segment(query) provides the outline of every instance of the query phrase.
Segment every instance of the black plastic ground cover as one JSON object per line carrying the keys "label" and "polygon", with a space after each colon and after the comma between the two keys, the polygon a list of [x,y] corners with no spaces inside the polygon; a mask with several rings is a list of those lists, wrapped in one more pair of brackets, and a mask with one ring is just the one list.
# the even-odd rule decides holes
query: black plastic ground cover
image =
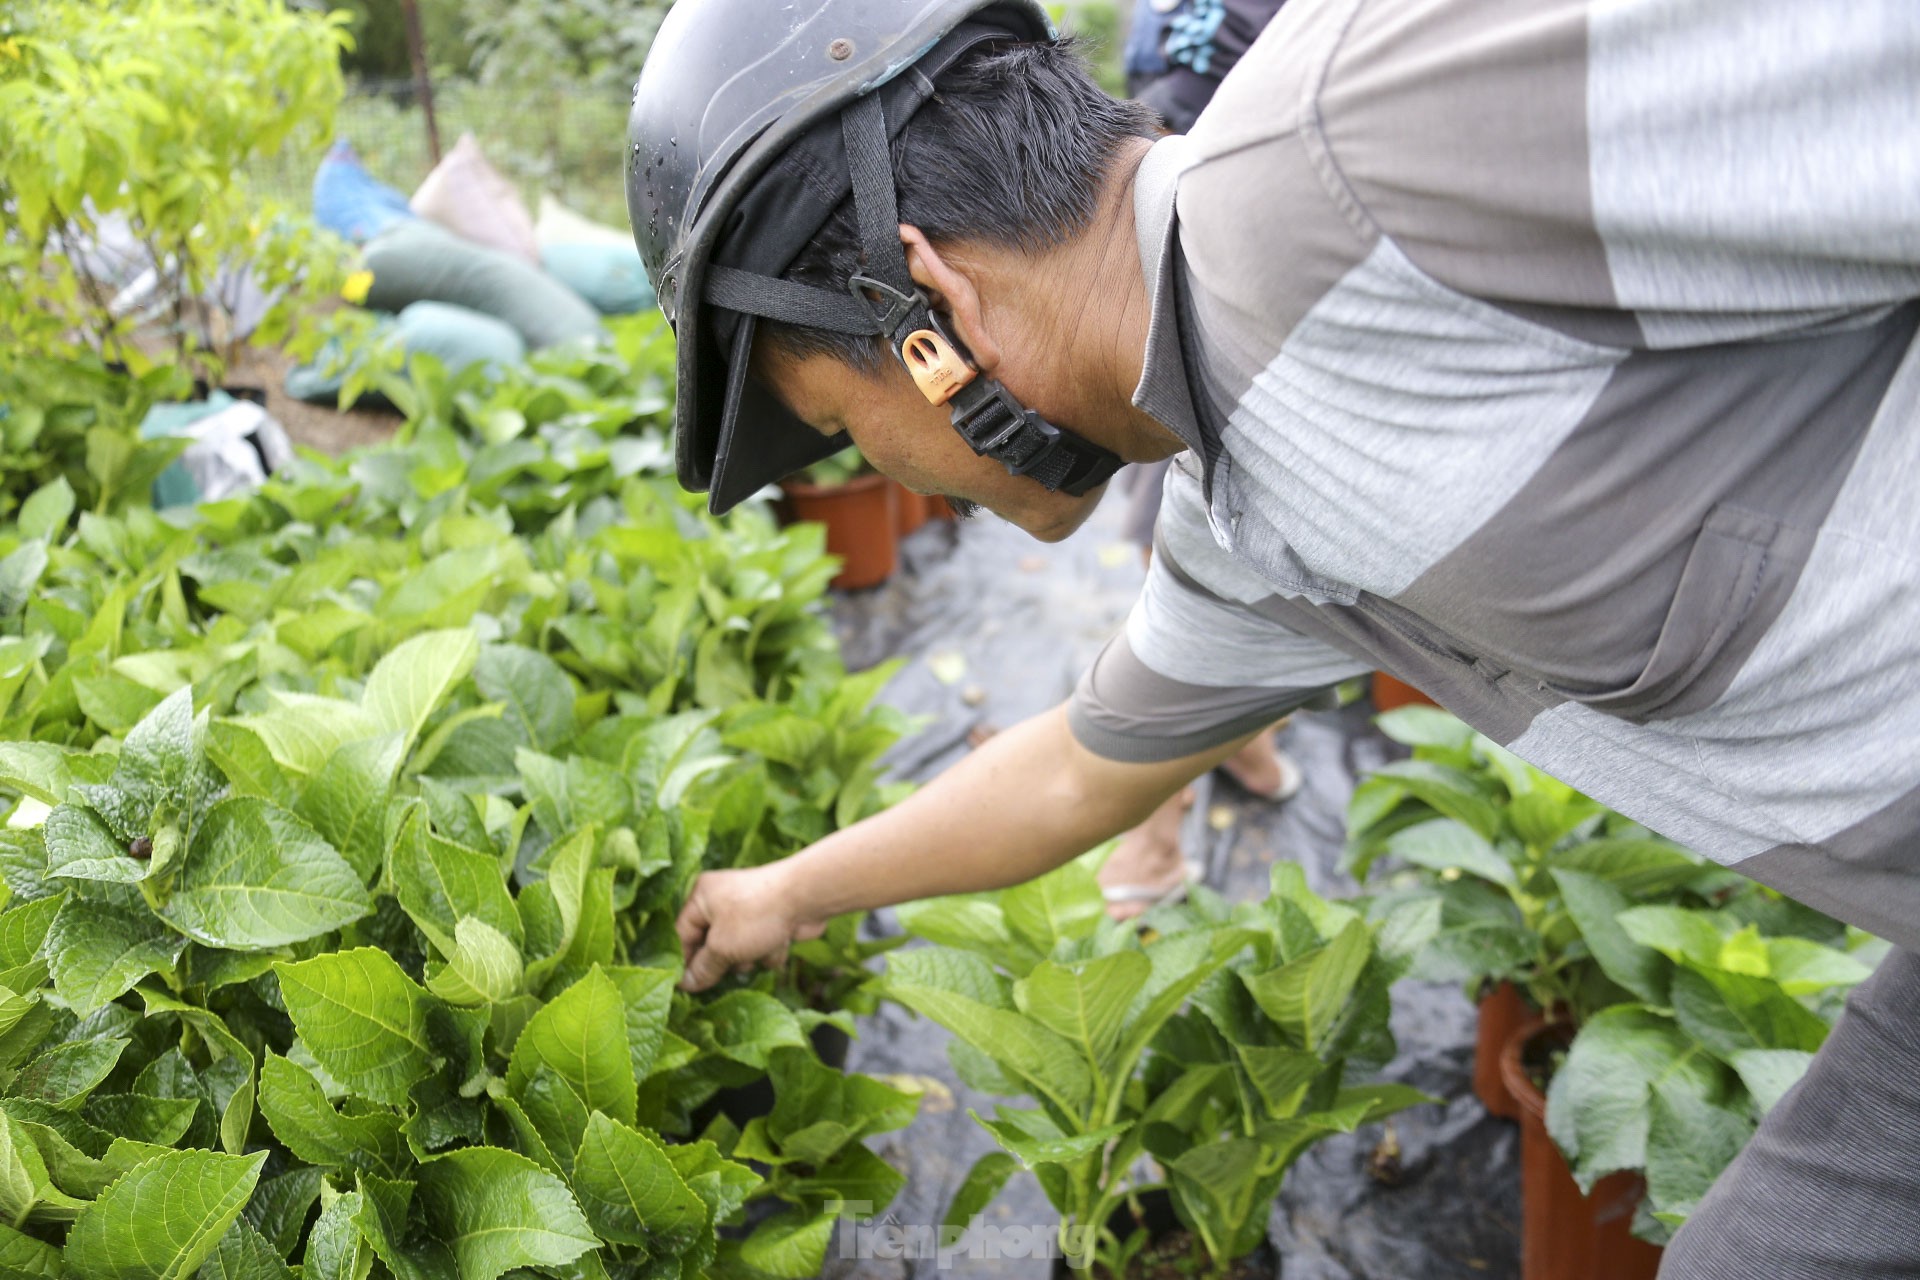
{"label": "black plastic ground cover", "polygon": [[[1057,703],[1122,620],[1143,577],[1138,549],[1120,540],[1118,500],[1098,511],[1085,529],[1059,545],[1042,545],[993,518],[928,526],[906,541],[903,573],[881,589],[835,599],[834,611],[848,658],[857,667],[897,656],[907,663],[883,696],[926,721],[891,757],[900,776],[928,779],[966,753],[968,733],[978,726],[1004,727]],[[1518,1275],[1517,1138],[1510,1123],[1488,1118],[1470,1094],[1473,1008],[1455,987],[1404,983],[1395,992],[1393,1025],[1400,1051],[1384,1074],[1446,1100],[1317,1146],[1293,1169],[1273,1210],[1270,1227],[1284,1280],[1511,1280]],[[847,1065],[872,1074],[916,1077],[928,1091],[915,1124],[876,1142],[875,1150],[907,1175],[907,1187],[878,1221],[842,1224],[823,1274],[836,1280],[903,1280],[950,1276],[1047,1277],[1045,1247],[1058,1220],[1030,1174],[1017,1175],[984,1217],[991,1230],[939,1251],[934,1229],[973,1161],[995,1145],[967,1112],[990,1114],[995,1099],[974,1093],[955,1079],[942,1029],[892,1006],[862,1022]],[[1392,747],[1371,728],[1365,706],[1296,718],[1281,740],[1306,775],[1302,793],[1278,807],[1253,800],[1221,778],[1202,789],[1201,803],[1225,829],[1213,835],[1215,887],[1234,898],[1263,897],[1274,858],[1299,861],[1316,891],[1337,895],[1357,890],[1338,870],[1346,802],[1357,774],[1389,758]],[[881,912],[874,927],[893,929],[890,913]]]}

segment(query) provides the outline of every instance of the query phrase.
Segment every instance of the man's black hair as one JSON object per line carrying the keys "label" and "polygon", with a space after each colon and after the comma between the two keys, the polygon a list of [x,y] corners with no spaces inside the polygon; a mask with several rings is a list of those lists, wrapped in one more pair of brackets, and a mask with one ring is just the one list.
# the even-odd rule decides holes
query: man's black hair
{"label": "man's black hair", "polygon": [[[935,80],[936,91],[891,145],[900,221],[919,227],[936,244],[971,243],[1037,253],[1070,240],[1086,228],[1095,214],[1111,163],[1127,139],[1158,134],[1153,112],[1135,103],[1115,100],[1095,84],[1078,52],[1065,40],[1059,44],[1009,43],[986,46],[965,55]],[[798,282],[841,291],[864,263],[852,198],[845,200],[782,276]],[[786,356],[829,355],[869,375],[882,370],[889,355],[881,340],[763,321],[760,330]]]}

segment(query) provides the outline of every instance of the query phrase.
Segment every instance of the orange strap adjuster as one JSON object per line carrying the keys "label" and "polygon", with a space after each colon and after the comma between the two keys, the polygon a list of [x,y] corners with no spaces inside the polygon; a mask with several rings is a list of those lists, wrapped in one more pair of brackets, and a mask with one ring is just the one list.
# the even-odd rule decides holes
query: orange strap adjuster
{"label": "orange strap adjuster", "polygon": [[975,377],[975,371],[942,335],[930,329],[913,331],[903,342],[901,349],[903,361],[920,390],[933,405],[944,405]]}

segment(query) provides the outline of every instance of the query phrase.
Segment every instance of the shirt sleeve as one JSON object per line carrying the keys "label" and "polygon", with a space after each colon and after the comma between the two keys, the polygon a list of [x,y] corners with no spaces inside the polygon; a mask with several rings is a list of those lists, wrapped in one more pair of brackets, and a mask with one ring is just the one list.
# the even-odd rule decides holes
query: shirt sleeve
{"label": "shirt sleeve", "polygon": [[1077,740],[1096,755],[1121,762],[1149,763],[1175,759],[1227,743],[1303,707],[1332,704],[1333,686],[1368,670],[1367,665],[1261,615],[1257,607],[1273,590],[1214,545],[1200,513],[1198,485],[1178,466],[1168,475],[1165,506],[1146,583],[1121,633],[1111,640],[1079,682],[1069,702],[1069,721]]}

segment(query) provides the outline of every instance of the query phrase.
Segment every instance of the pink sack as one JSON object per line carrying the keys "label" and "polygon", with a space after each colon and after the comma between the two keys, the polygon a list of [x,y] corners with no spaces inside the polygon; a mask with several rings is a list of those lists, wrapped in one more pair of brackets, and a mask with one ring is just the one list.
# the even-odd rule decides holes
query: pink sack
{"label": "pink sack", "polygon": [[487,162],[474,136],[466,132],[425,179],[409,201],[413,212],[475,243],[509,252],[537,266],[541,260],[529,213],[516,187]]}

